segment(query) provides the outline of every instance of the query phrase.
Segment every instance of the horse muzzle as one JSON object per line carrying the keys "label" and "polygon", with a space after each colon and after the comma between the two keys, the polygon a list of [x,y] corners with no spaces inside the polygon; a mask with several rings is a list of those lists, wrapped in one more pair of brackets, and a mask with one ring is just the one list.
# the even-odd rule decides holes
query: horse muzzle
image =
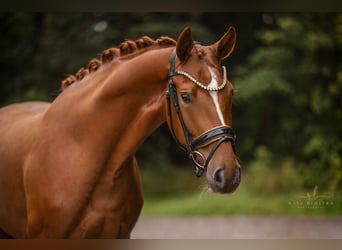
{"label": "horse muzzle", "polygon": [[239,185],[241,180],[241,169],[242,168],[238,167],[232,171],[230,171],[225,168],[217,168],[211,176],[208,172],[207,174],[207,178],[208,188],[209,192],[225,194],[226,193],[231,193],[235,191]]}

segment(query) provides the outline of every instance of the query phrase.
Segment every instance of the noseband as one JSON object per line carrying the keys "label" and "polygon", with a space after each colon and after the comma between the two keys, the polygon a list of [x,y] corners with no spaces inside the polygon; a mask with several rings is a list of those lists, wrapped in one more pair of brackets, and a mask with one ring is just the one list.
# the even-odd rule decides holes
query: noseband
{"label": "noseband", "polygon": [[[180,108],[176,87],[173,81],[173,77],[177,75],[182,75],[188,78],[198,86],[208,91],[218,91],[224,88],[226,84],[226,72],[224,67],[224,76],[222,85],[213,89],[203,85],[197,80],[187,73],[183,71],[175,71],[176,51],[174,50],[171,56],[169,75],[169,80],[168,89],[166,95],[171,131],[171,133],[178,146],[188,153],[189,157],[195,165],[195,173],[197,177],[201,177],[203,173],[206,169],[211,159],[218,148],[223,142],[227,141],[231,143],[235,154],[235,144],[236,136],[234,130],[229,126],[225,125],[213,128],[205,132],[193,140],[185,124]],[[174,108],[183,131],[184,136],[186,140],[186,146],[184,146],[180,143],[175,134],[172,116],[171,101],[172,100]],[[197,149],[205,147],[213,143],[215,143],[210,152],[207,158]]]}

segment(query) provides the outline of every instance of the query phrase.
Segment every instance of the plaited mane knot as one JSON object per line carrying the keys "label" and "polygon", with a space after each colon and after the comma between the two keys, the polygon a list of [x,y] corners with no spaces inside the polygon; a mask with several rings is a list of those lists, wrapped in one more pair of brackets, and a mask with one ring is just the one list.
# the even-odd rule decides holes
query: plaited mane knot
{"label": "plaited mane knot", "polygon": [[150,46],[154,44],[154,40],[147,36],[143,36],[143,37],[135,41],[137,45],[138,48],[145,48]]}
{"label": "plaited mane knot", "polygon": [[125,41],[119,46],[115,48],[110,48],[103,51],[100,57],[100,60],[96,59],[90,60],[86,68],[79,69],[75,75],[70,75],[65,78],[61,83],[61,90],[63,90],[72,84],[77,81],[81,81],[87,75],[98,70],[101,65],[112,61],[121,56],[125,56],[125,55],[133,53],[138,50],[147,48],[155,46],[176,46],[176,41],[168,36],[163,36],[155,40],[147,36],[143,36],[135,41],[129,40]]}
{"label": "plaited mane knot", "polygon": [[88,64],[88,68],[89,72],[93,72],[97,70],[102,64],[102,62],[100,60],[96,59],[92,59]]}
{"label": "plaited mane knot", "polygon": [[110,48],[108,49],[103,51],[101,55],[101,59],[102,63],[106,63],[110,61],[114,60],[114,58],[119,56],[119,53],[118,49]]}
{"label": "plaited mane knot", "polygon": [[77,80],[82,80],[85,76],[86,75],[89,73],[88,69],[84,69],[83,67],[80,69],[79,69],[75,76],[76,76]]}
{"label": "plaited mane knot", "polygon": [[122,56],[127,54],[132,53],[137,50],[138,47],[137,46],[135,42],[130,40],[128,40],[124,42],[120,45],[120,55],[122,55]]}
{"label": "plaited mane knot", "polygon": [[77,81],[77,79],[74,75],[70,75],[62,81],[61,86],[61,90],[63,90],[72,84],[76,81]]}
{"label": "plaited mane knot", "polygon": [[159,45],[162,46],[171,46],[176,45],[176,44],[175,40],[169,37],[163,36],[161,37],[156,40]]}

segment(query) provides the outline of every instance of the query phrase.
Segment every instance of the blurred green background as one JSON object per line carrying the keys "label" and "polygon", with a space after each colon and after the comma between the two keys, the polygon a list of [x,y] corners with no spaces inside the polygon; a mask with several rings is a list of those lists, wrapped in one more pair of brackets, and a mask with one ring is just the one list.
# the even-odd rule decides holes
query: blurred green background
{"label": "blurred green background", "polygon": [[165,34],[176,39],[180,31],[186,26],[191,26],[195,40],[210,44],[220,39],[230,24],[237,28],[237,45],[235,51],[225,64],[228,68],[228,77],[238,91],[234,96],[233,115],[234,128],[237,134],[237,152],[243,168],[242,183],[235,193],[227,196],[208,194],[205,190],[205,178],[198,179],[192,174],[193,166],[184,153],[177,148],[166,126],[160,127],[143,145],[137,154],[142,173],[145,197],[144,215],[218,215],[241,214],[319,214],[327,215],[342,213],[342,79],[342,14],[336,13],[0,13],[0,69],[0,105],[29,100],[52,100],[58,95],[60,82],[67,74],[74,73],[92,58],[97,57],[104,49],[118,45],[125,39],[136,39],[144,35],[156,38]]}

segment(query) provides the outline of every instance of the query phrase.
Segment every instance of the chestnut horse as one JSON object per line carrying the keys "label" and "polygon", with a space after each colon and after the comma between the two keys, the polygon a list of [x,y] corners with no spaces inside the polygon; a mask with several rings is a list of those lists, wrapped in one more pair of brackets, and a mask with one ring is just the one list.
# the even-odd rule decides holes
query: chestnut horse
{"label": "chestnut horse", "polygon": [[209,191],[220,193],[234,192],[240,181],[240,167],[234,152],[235,135],[232,129],[231,111],[233,88],[226,76],[226,70],[220,66],[220,61],[227,58],[234,49],[236,38],[234,27],[230,27],[218,41],[207,47],[194,42],[189,27],[183,30],[176,41],[166,36],[155,40],[145,36],[135,41],[126,41],[118,47],[105,50],[99,59],[90,60],[87,68],[80,69],[75,76],[70,76],[62,81],[62,91],[52,103],[32,102],[10,105],[0,109],[0,226],[2,234],[18,238],[128,238],[139,216],[143,203],[142,185],[135,153],[144,140],[166,120],[176,141],[187,151],[195,164],[198,177],[205,171]]}

